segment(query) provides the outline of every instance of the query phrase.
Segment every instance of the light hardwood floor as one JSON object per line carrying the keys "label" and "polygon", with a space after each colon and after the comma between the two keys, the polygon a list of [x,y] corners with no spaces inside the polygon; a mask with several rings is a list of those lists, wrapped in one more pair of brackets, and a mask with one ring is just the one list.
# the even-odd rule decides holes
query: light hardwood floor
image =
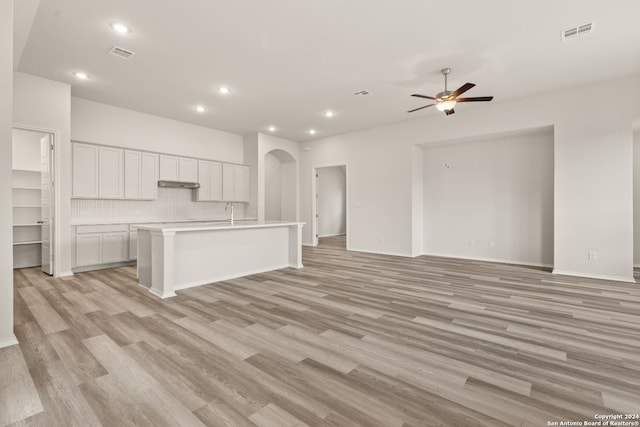
{"label": "light hardwood floor", "polygon": [[78,274],[68,279],[47,278],[35,268],[15,271],[15,331],[21,345],[0,349],[0,425],[71,426],[105,425],[168,426],[441,426],[546,426],[548,421],[593,420],[595,414],[640,413],[640,285],[555,276],[542,269],[431,257],[408,258],[346,252],[340,238],[324,240],[318,248],[304,248],[304,270],[287,269],[185,290],[174,298],[161,301],[137,286],[133,267]]}

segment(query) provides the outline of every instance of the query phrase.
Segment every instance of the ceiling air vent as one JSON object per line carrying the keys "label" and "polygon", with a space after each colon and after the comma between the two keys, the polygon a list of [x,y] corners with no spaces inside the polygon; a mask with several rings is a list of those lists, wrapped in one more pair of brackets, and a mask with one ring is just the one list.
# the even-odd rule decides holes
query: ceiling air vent
{"label": "ceiling air vent", "polygon": [[578,26],[569,28],[562,31],[561,36],[563,41],[575,38],[579,36],[583,36],[589,34],[593,31],[594,23],[588,23]]}
{"label": "ceiling air vent", "polygon": [[357,92],[356,92],[352,95],[357,96],[363,95],[362,96],[366,95],[370,95],[372,93],[366,90],[362,90]]}
{"label": "ceiling air vent", "polygon": [[120,47],[114,46],[109,50],[109,52],[108,53],[119,58],[127,60],[131,58],[135,53],[133,52]]}

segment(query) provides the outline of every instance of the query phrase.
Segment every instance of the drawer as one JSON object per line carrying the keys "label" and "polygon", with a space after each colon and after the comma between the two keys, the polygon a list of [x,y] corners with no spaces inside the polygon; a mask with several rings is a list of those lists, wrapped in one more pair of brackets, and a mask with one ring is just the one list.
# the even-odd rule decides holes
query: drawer
{"label": "drawer", "polygon": [[126,224],[112,224],[108,225],[88,225],[76,226],[76,233],[79,234],[97,233],[114,232],[120,232],[129,231],[128,228],[129,226]]}

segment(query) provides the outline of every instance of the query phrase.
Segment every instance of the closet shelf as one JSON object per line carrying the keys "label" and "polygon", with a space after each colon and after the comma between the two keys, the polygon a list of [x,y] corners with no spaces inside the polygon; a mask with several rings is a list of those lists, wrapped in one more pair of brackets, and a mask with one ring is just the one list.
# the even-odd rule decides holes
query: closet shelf
{"label": "closet shelf", "polygon": [[41,208],[41,205],[14,205],[13,208]]}
{"label": "closet shelf", "polygon": [[44,224],[36,223],[30,223],[28,224],[13,224],[13,227],[28,227],[41,226]]}
{"label": "closet shelf", "polygon": [[13,242],[14,247],[15,246],[26,245],[40,244],[43,242],[41,241],[27,241],[23,242]]}
{"label": "closet shelf", "polygon": [[15,190],[28,190],[41,191],[41,187],[37,187],[21,186],[16,186],[12,188]]}

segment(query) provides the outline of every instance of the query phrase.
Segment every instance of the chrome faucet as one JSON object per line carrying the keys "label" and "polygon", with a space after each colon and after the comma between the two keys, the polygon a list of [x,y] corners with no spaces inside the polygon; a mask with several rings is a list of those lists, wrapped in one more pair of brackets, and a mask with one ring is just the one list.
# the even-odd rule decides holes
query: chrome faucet
{"label": "chrome faucet", "polygon": [[227,211],[229,207],[231,208],[230,217],[229,221],[232,226],[234,223],[234,206],[232,202],[228,202],[225,207],[225,211]]}

